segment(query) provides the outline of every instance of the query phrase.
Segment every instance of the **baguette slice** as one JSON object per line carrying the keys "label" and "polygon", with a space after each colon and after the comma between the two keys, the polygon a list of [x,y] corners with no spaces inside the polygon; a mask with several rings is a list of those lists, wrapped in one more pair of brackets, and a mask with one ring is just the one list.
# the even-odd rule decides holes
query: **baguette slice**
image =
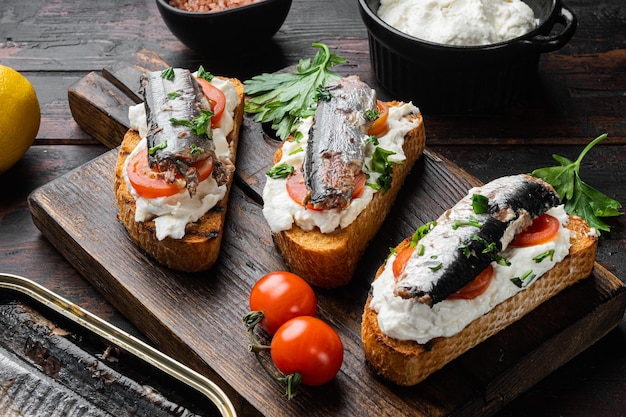
{"label": "baguette slice", "polygon": [[[378,231],[389,211],[406,177],[417,160],[422,155],[425,145],[425,131],[422,117],[420,113],[410,116],[419,121],[418,125],[405,135],[403,148],[406,158],[403,165],[393,165],[393,179],[391,188],[384,194],[376,193],[368,205],[347,228],[339,229],[331,233],[323,233],[316,228],[308,232],[294,224],[291,229],[274,234],[274,240],[282,255],[285,262],[292,272],[302,277],[312,285],[324,288],[334,288],[346,285],[351,279],[361,256],[370,241]],[[274,164],[281,160],[281,147],[274,156]],[[390,106],[399,105],[399,102],[390,102]]]}
{"label": "baguette slice", "polygon": [[[234,176],[231,172],[227,182],[227,190],[224,198],[196,222],[187,225],[185,235],[182,239],[175,239],[168,237],[160,241],[157,239],[154,221],[140,222],[135,222],[135,201],[130,192],[122,175],[122,171],[125,160],[139,142],[141,137],[135,130],[129,130],[126,134],[120,147],[115,170],[114,190],[119,209],[117,217],[127,230],[132,240],[136,244],[159,263],[172,269],[187,272],[199,272],[210,268],[216,261],[219,255],[229,194]],[[243,120],[244,108],[244,86],[238,79],[230,78],[236,89],[239,101],[234,113],[234,123],[233,130],[228,134],[227,139],[230,147],[231,161],[235,164],[240,128]]]}
{"label": "baguette slice", "polygon": [[[572,232],[570,239],[571,243],[569,255],[541,277],[531,286],[498,305],[488,313],[478,318],[454,336],[436,338],[423,345],[413,341],[403,341],[391,338],[382,333],[378,324],[377,313],[369,307],[371,296],[367,299],[364,310],[361,329],[362,343],[366,359],[378,374],[399,385],[412,386],[424,380],[430,375],[467,351],[521,318],[541,304],[576,282],[589,276],[594,266],[597,246],[597,235],[591,232],[587,223],[580,218],[571,216],[568,227]],[[409,238],[396,247],[399,252],[411,243]],[[382,265],[375,276],[378,277],[383,271]]]}

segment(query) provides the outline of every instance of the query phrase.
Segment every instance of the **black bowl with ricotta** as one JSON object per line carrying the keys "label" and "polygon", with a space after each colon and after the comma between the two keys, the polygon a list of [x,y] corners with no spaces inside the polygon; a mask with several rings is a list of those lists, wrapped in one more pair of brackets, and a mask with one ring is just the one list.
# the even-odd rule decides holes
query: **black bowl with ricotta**
{"label": "black bowl with ricotta", "polygon": [[427,41],[409,35],[391,26],[378,16],[379,0],[358,0],[361,16],[367,29],[372,67],[379,84],[395,98],[412,101],[425,113],[472,113],[487,112],[502,108],[516,99],[525,91],[536,76],[540,54],[555,51],[567,44],[576,31],[577,20],[573,12],[558,0],[523,0],[533,11],[537,22],[536,27],[524,35],[502,42],[477,46],[455,46]]}
{"label": "black bowl with ricotta", "polygon": [[200,54],[212,56],[217,53],[223,55],[235,54],[243,50],[251,50],[272,38],[285,21],[293,0],[261,0],[253,3],[217,11],[203,12],[187,11],[171,6],[168,0],[156,0],[156,4],[163,20],[169,29],[184,45]]}

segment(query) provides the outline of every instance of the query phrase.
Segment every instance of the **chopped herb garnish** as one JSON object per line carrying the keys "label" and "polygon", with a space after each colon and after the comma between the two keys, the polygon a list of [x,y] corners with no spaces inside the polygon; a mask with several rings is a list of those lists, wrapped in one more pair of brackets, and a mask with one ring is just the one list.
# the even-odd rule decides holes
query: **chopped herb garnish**
{"label": "chopped herb garnish", "polygon": [[304,151],[302,147],[299,147],[295,149],[288,154],[289,155],[293,155]]}
{"label": "chopped herb garnish", "polygon": [[472,255],[472,252],[468,246],[464,244],[460,244],[458,248],[463,253],[465,257],[469,259]]}
{"label": "chopped herb garnish", "polygon": [[211,73],[206,71],[203,67],[204,66],[200,66],[197,71],[196,76],[198,78],[200,78],[205,79],[205,80],[210,82],[215,77]]}
{"label": "chopped herb garnish", "polygon": [[194,144],[191,144],[191,149],[190,153],[191,155],[200,154],[204,153],[205,151],[204,149]]}
{"label": "chopped herb garnish", "polygon": [[418,256],[423,256],[425,250],[425,246],[422,244],[420,244],[417,249]]}
{"label": "chopped herb garnish", "polygon": [[294,172],[295,168],[291,165],[284,163],[276,165],[269,169],[266,173],[267,176],[273,179],[283,179],[288,177]]}
{"label": "chopped herb garnish", "polygon": [[371,135],[366,139],[365,143],[366,145],[369,144],[373,144],[374,146],[378,146],[379,142],[377,137],[375,135]]}
{"label": "chopped herb garnish", "polygon": [[162,78],[172,81],[175,77],[175,73],[173,67],[170,67],[160,73]]}
{"label": "chopped herb garnish", "polygon": [[522,288],[526,287],[536,278],[536,274],[533,274],[533,270],[529,270],[520,277],[515,277],[510,279],[514,284],[520,288]]}
{"label": "chopped herb garnish", "polygon": [[479,214],[483,214],[488,212],[488,203],[489,201],[487,197],[479,194],[473,194],[471,198],[472,202],[472,206],[474,213]]}
{"label": "chopped herb garnish", "polygon": [[192,120],[188,120],[172,118],[170,120],[173,126],[181,125],[189,127],[192,133],[197,136],[200,136],[207,133],[209,129],[211,118],[214,113],[208,110],[200,110],[200,114]]}
{"label": "chopped herb garnish", "polygon": [[332,95],[330,91],[327,87],[323,86],[318,86],[316,89],[315,101],[330,101],[332,97]]}
{"label": "chopped herb garnish", "polygon": [[368,120],[373,121],[377,120],[379,117],[379,113],[378,109],[369,109],[365,111],[364,114]]}
{"label": "chopped herb garnish", "polygon": [[432,221],[427,223],[426,223],[418,228],[416,230],[413,235],[411,240],[410,247],[415,247],[420,240],[425,236],[436,226],[437,222],[436,221]]}
{"label": "chopped herb garnish", "polygon": [[405,162],[397,162],[389,161],[388,156],[395,154],[395,152],[376,147],[371,160],[372,163],[371,170],[381,174],[377,179],[375,184],[367,184],[375,189],[380,191],[383,195],[390,189],[392,181],[393,165],[403,164]]}
{"label": "chopped herb garnish", "polygon": [[561,165],[533,170],[531,175],[542,179],[551,184],[564,203],[566,212],[571,215],[577,215],[585,219],[590,226],[598,230],[610,231],[610,226],[600,218],[620,216],[621,203],[609,197],[582,181],[579,175],[581,161],[591,148],[606,138],[608,134],[602,134],[587,145],[573,162],[562,156],[554,154],[553,158]]}
{"label": "chopped herb garnish", "polygon": [[431,271],[435,272],[442,268],[444,264],[440,263],[439,264],[433,267],[430,267]]}
{"label": "chopped herb garnish", "polygon": [[494,260],[495,260],[497,264],[504,266],[509,266],[512,264],[508,260],[499,254],[494,254]]}
{"label": "chopped herb garnish", "polygon": [[553,256],[555,252],[554,249],[551,249],[541,254],[534,257],[533,260],[536,262],[534,263],[539,263],[543,261],[544,259],[548,258],[552,261],[553,260]]}
{"label": "chopped herb garnish", "polygon": [[148,149],[148,153],[149,155],[153,155],[157,151],[163,149],[165,149],[167,146],[167,141],[165,141],[155,146]]}
{"label": "chopped herb garnish", "polygon": [[437,255],[433,255],[429,258],[432,259],[433,259],[433,260],[438,258],[438,256]]}
{"label": "chopped herb garnish", "polygon": [[171,92],[167,94],[167,98],[170,99],[174,99],[181,96],[181,93],[177,92]]}
{"label": "chopped herb garnish", "polygon": [[458,221],[454,222],[453,226],[451,227],[455,230],[463,226],[471,226],[479,228],[483,225],[473,216],[470,216],[469,220],[464,222]]}

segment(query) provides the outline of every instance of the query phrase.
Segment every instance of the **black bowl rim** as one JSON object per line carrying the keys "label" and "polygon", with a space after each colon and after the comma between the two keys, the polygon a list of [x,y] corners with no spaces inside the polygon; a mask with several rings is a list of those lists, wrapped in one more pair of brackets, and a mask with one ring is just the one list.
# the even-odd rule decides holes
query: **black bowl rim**
{"label": "black bowl rim", "polygon": [[545,21],[539,23],[536,28],[523,35],[513,38],[501,42],[483,45],[451,45],[434,42],[412,36],[395,28],[380,18],[375,11],[372,10],[367,0],[358,0],[360,8],[365,12],[372,21],[395,36],[402,38],[406,41],[435,49],[463,51],[480,51],[496,49],[506,47],[534,37],[541,34],[546,25],[554,19],[555,11],[559,10],[562,5],[560,0],[551,0],[552,4],[550,10],[546,15]]}
{"label": "black bowl rim", "polygon": [[216,11],[204,12],[186,11],[170,5],[168,0],[156,0],[156,2],[170,12],[186,17],[197,18],[216,17],[222,15],[227,15],[258,8],[261,8],[274,3],[282,3],[291,4],[292,0],[259,0],[257,2]]}

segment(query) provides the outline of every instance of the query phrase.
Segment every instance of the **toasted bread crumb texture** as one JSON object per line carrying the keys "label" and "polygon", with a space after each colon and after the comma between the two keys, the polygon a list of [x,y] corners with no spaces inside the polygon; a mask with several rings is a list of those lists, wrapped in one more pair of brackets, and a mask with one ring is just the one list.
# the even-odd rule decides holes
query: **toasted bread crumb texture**
{"label": "toasted bread crumb texture", "polygon": [[[135,222],[135,201],[130,192],[122,175],[123,166],[126,159],[141,139],[136,131],[129,130],[126,134],[120,147],[115,170],[114,190],[119,209],[118,214],[119,221],[125,226],[132,241],[159,263],[171,269],[186,272],[199,272],[210,268],[218,258],[220,250],[229,192],[233,181],[232,173],[227,182],[228,191],[223,199],[196,222],[187,225],[185,235],[182,239],[175,239],[168,237],[160,241],[156,237],[154,221],[140,222]],[[238,79],[229,79],[236,87],[239,99],[239,103],[235,110],[233,131],[227,137],[230,147],[232,163],[235,163],[240,127],[243,121],[244,105],[244,86]]]}
{"label": "toasted bread crumb texture", "polygon": [[[287,265],[291,271],[301,276],[312,285],[324,288],[334,288],[346,285],[351,280],[359,260],[370,241],[378,231],[391,208],[396,197],[413,165],[422,154],[425,146],[425,132],[422,117],[419,113],[413,116],[419,120],[418,125],[406,135],[403,147],[406,157],[405,163],[393,166],[393,185],[386,194],[377,193],[367,207],[349,227],[327,234],[321,233],[318,228],[308,232],[294,224],[292,229],[274,234],[274,239]],[[275,161],[280,159],[280,148],[275,156]]]}
{"label": "toasted bread crumb texture", "polygon": [[[408,386],[417,384],[465,352],[524,316],[541,304],[576,282],[589,276],[594,266],[597,246],[597,236],[590,232],[588,224],[578,217],[572,217],[568,227],[572,232],[570,239],[572,245],[568,256],[528,288],[495,307],[492,311],[476,320],[452,337],[434,339],[425,346],[411,341],[399,341],[382,334],[378,325],[376,312],[369,308],[369,297],[366,303],[362,318],[361,337],[366,360],[370,363],[377,373],[396,384]],[[408,245],[407,240],[401,245]]]}

